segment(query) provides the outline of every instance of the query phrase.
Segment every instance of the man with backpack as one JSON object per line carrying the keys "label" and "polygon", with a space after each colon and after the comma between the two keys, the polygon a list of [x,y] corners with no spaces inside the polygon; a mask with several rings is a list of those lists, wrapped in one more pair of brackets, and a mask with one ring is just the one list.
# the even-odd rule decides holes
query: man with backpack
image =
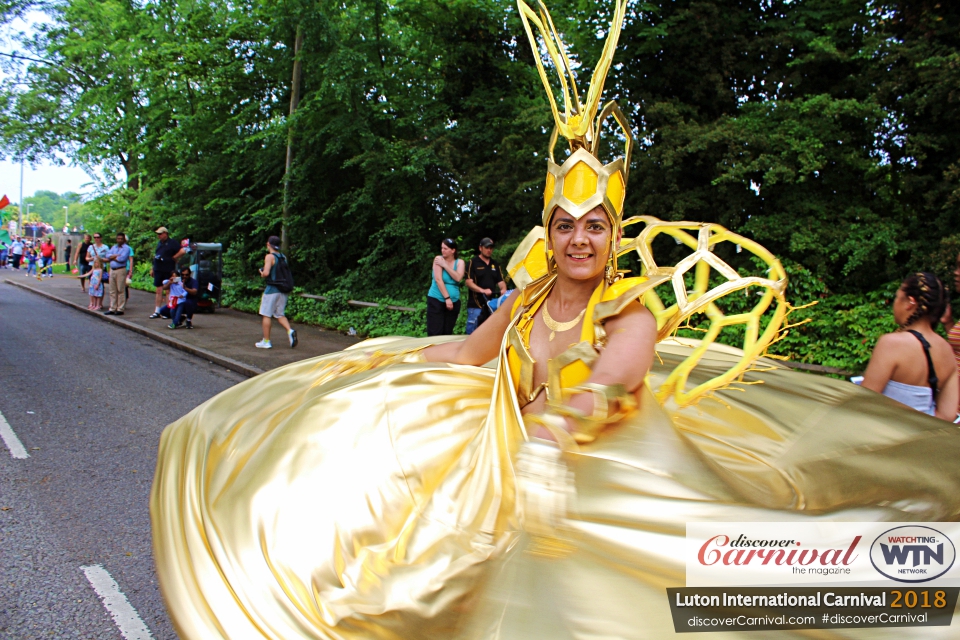
{"label": "man with backpack", "polygon": [[266,279],[266,286],[261,302],[259,313],[262,317],[263,339],[254,345],[258,348],[267,349],[272,348],[270,337],[272,319],[276,318],[287,331],[290,347],[296,347],[298,340],[296,332],[290,325],[284,314],[288,294],[293,290],[294,284],[291,272],[285,256],[279,251],[281,242],[280,238],[276,236],[269,236],[266,247],[268,252],[265,258],[264,265],[259,271],[261,277]]}

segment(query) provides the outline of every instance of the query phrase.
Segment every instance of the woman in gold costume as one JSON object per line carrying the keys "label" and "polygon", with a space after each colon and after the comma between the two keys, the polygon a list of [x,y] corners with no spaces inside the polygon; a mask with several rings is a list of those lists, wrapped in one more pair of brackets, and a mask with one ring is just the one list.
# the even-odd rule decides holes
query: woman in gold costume
{"label": "woman in gold costume", "polygon": [[[556,132],[569,142],[570,154],[561,165],[549,160],[542,224],[521,245],[507,270],[521,289],[470,337],[382,338],[265,373],[217,396],[167,428],[163,435],[151,502],[157,571],[172,619],[181,637],[192,639],[662,638],[674,633],[665,588],[684,586],[683,545],[687,521],[885,521],[954,520],[960,515],[960,438],[954,428],[849,383],[792,373],[759,356],[780,331],[786,310],[783,267],[763,248],[716,225],[622,218],[631,144],[628,125],[616,105],[598,106],[627,2],[617,0],[614,20],[584,103],[576,90],[572,69],[547,13],[518,4],[555,114]],[[742,277],[714,253],[725,242],[741,245],[767,263],[770,277]],[[612,115],[627,139],[625,156],[605,165],[598,159],[600,125]],[[662,233],[690,247],[692,253],[674,267],[658,266],[651,246]],[[560,73],[565,109],[558,109],[541,63],[535,28]],[[692,313],[706,314],[710,327],[702,342],[669,338]],[[752,290],[757,301],[750,314],[724,315],[723,296]],[[721,329],[744,324],[744,350],[713,344]],[[644,270],[638,277],[623,277],[616,258],[636,249]],[[677,303],[664,305],[657,290],[670,287]],[[642,223],[636,238],[624,238],[624,228]],[[711,273],[725,281],[710,289]]]}

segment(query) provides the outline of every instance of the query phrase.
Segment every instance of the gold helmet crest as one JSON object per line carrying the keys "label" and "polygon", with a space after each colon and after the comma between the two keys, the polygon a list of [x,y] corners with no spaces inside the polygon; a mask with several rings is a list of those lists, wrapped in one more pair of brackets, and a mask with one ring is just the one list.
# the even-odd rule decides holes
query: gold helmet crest
{"label": "gold helmet crest", "polygon": [[[605,80],[611,66],[626,11],[626,0],[615,0],[614,14],[604,47],[591,79],[585,102],[581,101],[572,64],[546,7],[541,0],[538,4],[539,12],[535,11],[522,0],[518,0],[520,15],[534,54],[534,58],[554,116],[555,126],[550,140],[542,222],[545,229],[549,229],[550,218],[557,207],[561,207],[576,219],[600,205],[610,218],[613,228],[608,274],[612,279],[616,273],[616,241],[621,227],[623,207],[629,173],[629,164],[634,142],[629,123],[615,102],[608,102],[603,108],[599,108]],[[601,126],[612,115],[625,137],[624,155],[605,165],[599,158]],[[563,108],[561,112],[543,64],[539,42],[533,27],[540,33],[546,52],[557,70],[562,91]],[[558,165],[554,157],[554,148],[560,134],[568,141],[571,155]]]}

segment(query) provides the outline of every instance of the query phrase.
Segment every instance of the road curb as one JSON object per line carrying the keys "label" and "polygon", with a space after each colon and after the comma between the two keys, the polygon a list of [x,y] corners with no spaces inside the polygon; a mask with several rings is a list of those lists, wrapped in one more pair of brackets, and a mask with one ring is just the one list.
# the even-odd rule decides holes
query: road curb
{"label": "road curb", "polygon": [[202,348],[185,343],[169,336],[112,316],[107,316],[51,294],[17,282],[6,280],[7,284],[52,300],[102,320],[140,334],[151,339],[208,361],[248,377],[253,377],[265,372],[264,370]]}

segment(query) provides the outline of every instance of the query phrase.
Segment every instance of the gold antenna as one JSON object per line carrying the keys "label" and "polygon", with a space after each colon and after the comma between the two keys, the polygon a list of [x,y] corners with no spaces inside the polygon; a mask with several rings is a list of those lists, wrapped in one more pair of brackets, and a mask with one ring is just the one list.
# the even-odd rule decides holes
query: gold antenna
{"label": "gold antenna", "polygon": [[[597,137],[594,127],[606,78],[611,67],[626,11],[627,0],[615,0],[614,14],[601,57],[594,70],[587,93],[586,103],[581,103],[573,67],[547,8],[542,1],[538,2],[539,14],[521,0],[517,0],[520,16],[532,48],[540,77],[548,96],[558,131],[570,142],[571,150],[582,147],[593,153]],[[538,41],[531,27],[531,23],[537,28],[559,76],[564,100],[564,111],[561,115],[541,57]]]}

